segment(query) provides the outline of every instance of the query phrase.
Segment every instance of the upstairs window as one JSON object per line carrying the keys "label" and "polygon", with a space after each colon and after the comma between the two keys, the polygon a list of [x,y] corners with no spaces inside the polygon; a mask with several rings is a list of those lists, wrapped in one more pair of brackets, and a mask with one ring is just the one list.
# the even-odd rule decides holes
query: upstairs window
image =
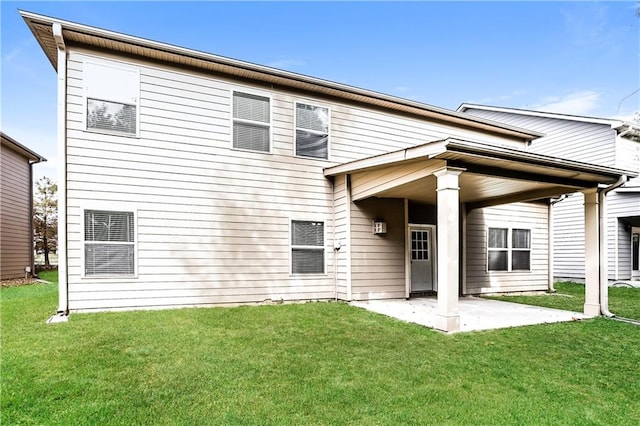
{"label": "upstairs window", "polygon": [[487,271],[515,271],[522,270],[527,271],[531,269],[531,230],[527,229],[507,228],[488,228],[487,251]]}
{"label": "upstairs window", "polygon": [[238,92],[233,92],[233,148],[262,152],[270,152],[270,99],[267,97]]}
{"label": "upstairs window", "polygon": [[320,274],[324,273],[325,262],[324,255],[324,223],[313,221],[292,221],[291,230],[292,270],[292,274]]}
{"label": "upstairs window", "polygon": [[300,103],[296,103],[296,140],[295,147],[297,156],[321,159],[328,159],[329,123],[329,112],[328,108],[321,107]]}
{"label": "upstairs window", "polygon": [[85,276],[128,276],[135,275],[135,245],[134,212],[118,211],[84,210],[84,228]]}
{"label": "upstairs window", "polygon": [[86,104],[86,129],[96,131],[133,136],[138,136],[139,108],[138,100],[140,83],[138,69],[126,68],[107,63],[86,61],[83,65],[83,73]]}

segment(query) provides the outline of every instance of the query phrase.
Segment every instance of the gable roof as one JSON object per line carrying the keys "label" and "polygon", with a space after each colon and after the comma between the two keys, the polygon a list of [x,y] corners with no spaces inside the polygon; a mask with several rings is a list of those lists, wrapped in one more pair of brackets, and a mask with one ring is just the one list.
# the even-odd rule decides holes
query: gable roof
{"label": "gable roof", "polygon": [[385,109],[486,132],[528,141],[541,137],[540,133],[454,111],[368,90],[305,75],[238,60],[133,36],[23,11],[19,11],[54,68],[57,68],[57,47],[52,27],[55,22],[60,25],[65,43],[72,45],[80,45],[102,50],[106,50],[129,56],[135,56],[198,69],[285,88],[308,92]]}
{"label": "gable roof", "polygon": [[597,117],[573,115],[569,114],[513,108],[467,103],[462,103],[457,110],[459,112],[465,112],[471,109],[515,114],[529,116],[548,118],[588,123],[608,125],[619,133],[628,132],[640,136],[640,124],[630,122],[621,120]]}
{"label": "gable roof", "polygon": [[28,159],[33,163],[37,163],[48,160],[15,140],[8,135],[0,131],[0,136],[1,144],[18,153],[22,156]]}

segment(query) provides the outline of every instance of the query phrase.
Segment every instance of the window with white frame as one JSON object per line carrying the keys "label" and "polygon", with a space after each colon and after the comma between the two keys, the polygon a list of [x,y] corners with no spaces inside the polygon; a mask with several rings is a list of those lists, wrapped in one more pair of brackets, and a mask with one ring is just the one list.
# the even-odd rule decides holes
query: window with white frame
{"label": "window with white frame", "polygon": [[329,127],[329,110],[328,108],[311,105],[303,103],[296,103],[296,138],[295,147],[297,156],[321,159],[328,159]]}
{"label": "window with white frame", "polygon": [[233,147],[247,150],[263,152],[270,152],[270,98],[263,96],[233,91]]}
{"label": "window with white frame", "polygon": [[320,274],[324,273],[325,264],[324,247],[324,223],[316,221],[302,221],[294,220],[291,224],[291,234],[292,274]]}
{"label": "window with white frame", "polygon": [[488,230],[487,243],[487,271],[507,271],[530,270],[531,264],[531,230],[519,228],[505,228],[491,227]]}
{"label": "window with white frame", "polygon": [[138,102],[140,87],[139,71],[137,69],[104,62],[85,61],[83,65],[83,74],[86,106],[86,129],[88,130],[120,134],[130,136],[138,136],[139,104]]}
{"label": "window with white frame", "polygon": [[85,276],[128,276],[135,275],[135,236],[134,213],[129,211],[84,210],[84,264]]}

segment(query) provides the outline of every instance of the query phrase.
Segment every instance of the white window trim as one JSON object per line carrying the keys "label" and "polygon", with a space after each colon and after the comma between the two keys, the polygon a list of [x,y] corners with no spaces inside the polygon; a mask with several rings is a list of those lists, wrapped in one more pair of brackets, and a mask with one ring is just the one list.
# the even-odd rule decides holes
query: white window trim
{"label": "white window trim", "polygon": [[[294,101],[294,105],[293,112],[294,110],[293,131],[293,153],[294,157],[312,160],[323,161],[330,161],[331,155],[331,108],[328,106],[317,102],[302,99]],[[327,109],[328,120],[327,135],[327,159],[300,155],[297,154],[297,135],[296,131],[298,130],[297,121],[297,105],[300,104],[312,106]],[[319,134],[321,133],[310,129],[302,129],[314,133]]]}
{"label": "white window trim", "polygon": [[[259,91],[253,89],[241,87],[234,87],[229,90],[229,95],[230,141],[230,145],[231,149],[236,151],[260,154],[273,154],[273,97],[270,93]],[[233,97],[235,92],[264,97],[269,99],[269,124],[250,120],[233,118]],[[269,129],[269,151],[262,151],[239,148],[234,146],[234,122],[244,123],[266,127]]]}
{"label": "white window trim", "polygon": [[[95,58],[83,59],[83,105],[82,124],[84,132],[103,134],[124,137],[140,139],[140,96],[141,90],[140,71],[139,67],[125,64],[119,62],[102,60]],[[84,82],[84,73],[86,69],[86,63],[123,70],[136,73],[138,77],[138,90],[135,103],[121,102],[108,99],[100,99],[93,97],[87,95],[87,88]],[[88,105],[88,99],[131,105],[135,105],[136,109],[136,135],[127,133],[100,129],[90,129],[87,127]]]}
{"label": "white window trim", "polygon": [[[531,226],[509,225],[501,224],[487,225],[486,232],[486,256],[485,269],[488,274],[512,273],[527,273],[532,271],[533,247],[533,234]],[[489,229],[507,229],[507,248],[489,248]],[[507,270],[489,270],[489,252],[491,251],[507,252]],[[512,231],[515,229],[529,231],[529,239],[530,246],[528,249],[512,247]],[[512,269],[512,255],[513,251],[529,251],[529,269]]]}
{"label": "white window trim", "polygon": [[[328,255],[327,257],[328,249],[328,241],[327,239],[328,233],[326,220],[320,220],[316,218],[302,215],[302,217],[288,217],[289,229],[288,241],[289,245],[288,255],[289,259],[288,266],[290,277],[326,277],[328,274]],[[323,234],[324,245],[322,246],[323,252],[323,273],[310,273],[306,274],[302,273],[293,273],[293,258],[292,254],[293,248],[312,249],[319,249],[321,246],[301,246],[292,244],[293,230],[293,221],[314,222],[319,222],[323,223]]]}
{"label": "white window trim", "polygon": [[[123,282],[138,278],[138,262],[139,258],[138,243],[139,239],[138,234],[138,210],[127,205],[122,205],[118,203],[111,203],[107,204],[101,203],[97,203],[90,205],[86,205],[81,208],[81,247],[80,251],[81,265],[81,278],[85,280],[96,280],[112,282]],[[85,275],[85,246],[86,242],[85,227],[85,213],[87,210],[110,211],[132,212],[134,216],[134,240],[133,244],[134,248],[134,274],[130,275]],[[123,244],[114,242],[97,242],[95,243],[118,244]]]}

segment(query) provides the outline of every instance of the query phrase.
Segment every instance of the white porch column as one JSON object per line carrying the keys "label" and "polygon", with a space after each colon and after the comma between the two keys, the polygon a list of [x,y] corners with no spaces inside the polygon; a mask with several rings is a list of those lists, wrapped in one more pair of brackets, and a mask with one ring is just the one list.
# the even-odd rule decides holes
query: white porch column
{"label": "white porch column", "polygon": [[599,295],[600,287],[600,276],[599,235],[598,194],[597,187],[584,192],[585,224],[585,298],[584,311],[585,315],[596,316],[600,315],[600,299]]}
{"label": "white porch column", "polygon": [[435,324],[436,329],[448,332],[458,331],[460,327],[460,321],[458,309],[459,287],[459,210],[460,206],[459,195],[459,176],[463,170],[455,168],[444,168],[433,173],[437,178],[437,280],[438,284],[437,305]]}

